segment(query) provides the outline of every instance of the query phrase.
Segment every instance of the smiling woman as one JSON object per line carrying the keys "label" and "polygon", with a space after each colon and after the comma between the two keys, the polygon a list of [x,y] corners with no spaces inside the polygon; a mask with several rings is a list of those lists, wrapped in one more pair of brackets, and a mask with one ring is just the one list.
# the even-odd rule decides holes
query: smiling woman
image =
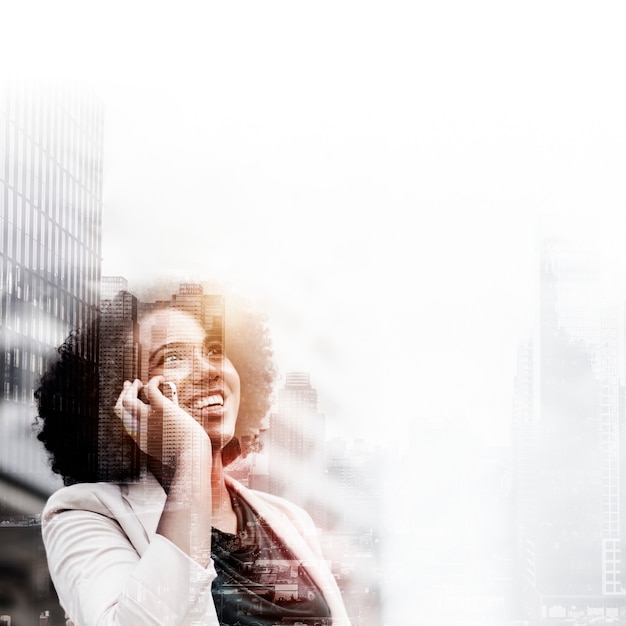
{"label": "smiling woman", "polygon": [[[167,314],[181,313],[164,305],[141,302],[127,292],[119,292],[115,298],[103,301],[99,317],[93,325],[73,331],[49,361],[37,392],[40,426],[38,437],[49,453],[52,470],[61,476],[66,485],[82,482],[106,481],[111,482],[137,479],[141,468],[137,448],[115,414],[115,407],[125,380],[133,381],[137,378],[147,382],[151,376],[147,349],[142,350],[159,332],[164,332],[166,326],[148,323]],[[271,341],[265,316],[242,298],[231,294],[223,297],[228,314],[221,323],[215,324],[213,319],[207,326],[207,341],[221,344],[240,379],[240,397],[235,439],[222,452],[226,465],[237,456],[258,448],[258,436],[269,412],[277,372],[273,360]],[[90,344],[98,346],[96,359],[89,351]]]}
{"label": "smiling woman", "polygon": [[[251,312],[231,316],[235,320],[247,320],[243,327],[230,326],[228,308],[224,333],[207,327],[191,312],[160,305],[139,318],[139,328],[122,315],[115,299],[102,312],[98,326],[108,332],[100,338],[100,364],[92,364],[81,352],[81,331],[70,336],[47,371],[37,393],[42,428],[39,435],[52,457],[53,469],[62,475],[67,486],[51,496],[41,519],[51,575],[68,618],[76,625],[196,624],[221,625],[320,623],[349,624],[335,580],[326,566],[312,521],[304,511],[282,499],[248,489],[225,475],[224,467],[231,459],[254,442],[266,414],[275,371],[263,318]],[[277,591],[283,582],[294,586],[295,591],[287,602]],[[133,378],[124,356],[135,355],[140,375]],[[265,398],[249,399],[250,391],[264,391]]]}

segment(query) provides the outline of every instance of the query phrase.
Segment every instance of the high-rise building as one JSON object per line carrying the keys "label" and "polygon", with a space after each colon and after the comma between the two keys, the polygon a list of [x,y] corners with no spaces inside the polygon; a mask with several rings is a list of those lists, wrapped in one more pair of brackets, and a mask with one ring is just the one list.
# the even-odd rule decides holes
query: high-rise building
{"label": "high-rise building", "polygon": [[[138,312],[138,299],[127,290],[128,284],[124,277],[102,277],[101,288],[101,314],[99,324],[100,341],[99,346],[99,439],[98,466],[103,475],[117,475],[125,459],[134,459],[130,462],[136,465],[139,461],[140,455],[135,446],[129,446],[129,442],[120,429],[112,426],[110,406],[114,405],[125,380],[132,381],[140,377],[140,366],[142,354],[139,337]],[[112,454],[110,450],[115,450],[117,454]]]}
{"label": "high-rise building", "polygon": [[[518,533],[528,528],[534,514],[533,499],[534,480],[533,443],[533,407],[534,403],[533,394],[533,355],[533,340],[525,339],[518,344],[517,359],[517,371],[514,386],[513,438],[513,481],[515,486],[514,495],[517,514],[516,525]],[[519,554],[523,538],[518,534],[516,538]]]}
{"label": "high-rise building", "polygon": [[626,615],[626,581],[622,566],[626,456],[623,418],[619,400],[620,392],[619,370],[621,307],[605,284],[601,268],[593,257],[567,242],[548,240],[541,244],[539,270],[540,288],[537,324],[533,341],[522,343],[519,354],[514,427],[516,508],[520,562],[525,582],[527,614],[538,624],[547,624],[566,619],[624,619]]}
{"label": "high-rise building", "polygon": [[[7,489],[17,484],[22,491],[45,494],[58,485],[46,465],[42,447],[34,438],[32,429],[35,413],[33,394],[47,357],[64,339],[72,329],[85,328],[95,317],[99,303],[101,244],[103,129],[103,109],[97,98],[82,88],[66,85],[41,87],[16,84],[0,88],[0,339],[3,361],[0,371],[0,484]],[[81,342],[82,355],[89,360],[98,359],[95,331]],[[11,505],[18,512],[30,513],[29,505],[11,496]]]}
{"label": "high-rise building", "polygon": [[128,280],[121,276],[101,276],[100,293],[100,297],[101,301],[112,300],[121,292],[128,291]]}
{"label": "high-rise building", "polygon": [[[123,380],[134,380],[139,377],[139,364],[141,360],[141,350],[139,340],[139,329],[137,320],[138,310],[138,301],[136,297],[127,291],[127,283],[124,278],[114,277],[102,277],[102,288],[101,307],[107,314],[102,316],[100,324],[100,335],[107,340],[100,342],[100,362],[105,363],[109,362],[120,371]],[[116,342],[109,341],[113,332],[116,336]]]}
{"label": "high-rise building", "polygon": [[325,526],[324,488],[325,482],[325,416],[317,411],[317,390],[311,385],[309,373],[301,372],[287,373],[284,387],[279,390],[277,410],[270,416],[270,429],[264,433],[264,453],[267,459],[267,476],[255,475],[251,476],[253,486],[264,486],[271,493],[282,496],[306,508],[318,524]]}

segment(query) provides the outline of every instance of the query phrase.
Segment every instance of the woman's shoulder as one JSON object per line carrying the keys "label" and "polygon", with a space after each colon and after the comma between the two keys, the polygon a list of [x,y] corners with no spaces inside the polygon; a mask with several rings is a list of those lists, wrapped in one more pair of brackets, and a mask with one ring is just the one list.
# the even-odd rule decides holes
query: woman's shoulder
{"label": "woman's shoulder", "polygon": [[136,481],[119,483],[109,482],[78,483],[59,489],[50,496],[42,514],[42,521],[51,514],[75,509],[93,512],[115,517],[124,509],[129,507],[141,516],[163,508],[166,496],[159,482],[151,473],[147,472]]}
{"label": "woman's shoulder", "polygon": [[125,535],[139,554],[144,553],[155,533],[162,512],[165,495],[158,481],[150,475],[141,481],[130,483],[79,483],[61,489],[51,495],[42,513],[42,533],[45,543],[50,543],[54,537],[72,535],[79,538],[84,531],[99,534],[104,542],[106,537]]}
{"label": "woman's shoulder", "polygon": [[42,524],[48,522],[54,515],[64,511],[75,510],[86,510],[112,517],[113,512],[122,501],[125,485],[99,482],[100,483],[79,483],[59,489],[49,497],[42,513]]}

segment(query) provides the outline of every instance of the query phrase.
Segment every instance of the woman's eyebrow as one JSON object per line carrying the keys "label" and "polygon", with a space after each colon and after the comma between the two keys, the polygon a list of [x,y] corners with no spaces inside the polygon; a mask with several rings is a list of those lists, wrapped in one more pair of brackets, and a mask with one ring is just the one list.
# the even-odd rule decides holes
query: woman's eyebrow
{"label": "woman's eyebrow", "polygon": [[148,360],[149,364],[153,361],[160,351],[166,348],[168,344],[163,344],[150,353],[149,356]]}
{"label": "woman's eyebrow", "polygon": [[220,337],[210,336],[206,336],[202,343],[205,346],[218,343],[223,345],[223,339]]}
{"label": "woman's eyebrow", "polygon": [[187,346],[191,343],[181,342],[170,342],[161,345],[151,352],[148,359],[148,362],[151,363],[159,353],[163,350],[170,348],[174,348],[182,346]]}

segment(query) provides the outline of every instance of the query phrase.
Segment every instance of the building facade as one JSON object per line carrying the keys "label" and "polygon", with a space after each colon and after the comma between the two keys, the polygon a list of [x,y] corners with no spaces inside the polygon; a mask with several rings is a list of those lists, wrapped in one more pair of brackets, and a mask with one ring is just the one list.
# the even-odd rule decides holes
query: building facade
{"label": "building facade", "polygon": [[[32,432],[35,410],[33,394],[47,358],[73,329],[86,327],[95,317],[99,303],[101,248],[103,131],[103,108],[95,96],[80,88],[66,85],[45,87],[14,84],[0,88],[0,333],[3,361],[0,371],[0,472],[5,483],[17,483],[21,487],[45,494],[54,486],[41,449]],[[80,343],[84,359],[97,360],[97,345],[95,332]],[[19,502],[12,500],[19,512]]]}
{"label": "building facade", "polygon": [[0,554],[0,623],[59,623],[64,619],[48,574],[38,519],[48,494],[62,484],[49,470],[43,446],[36,440],[33,429],[36,413],[33,395],[48,358],[74,328],[89,328],[79,346],[82,357],[96,363],[99,351],[93,322],[98,309],[101,253],[103,107],[93,94],[73,86],[0,85],[0,491],[1,545]]}
{"label": "building facade", "polygon": [[546,240],[540,246],[539,269],[540,288],[535,332],[532,341],[522,342],[519,352],[514,423],[515,479],[518,562],[524,583],[527,613],[538,624],[549,624],[564,620],[606,620],[626,618],[626,582],[622,568],[624,477],[626,471],[623,408],[620,404],[620,356],[623,352],[622,305],[605,286],[602,268],[593,256],[564,241]]}
{"label": "building facade", "polygon": [[311,385],[309,373],[291,372],[286,374],[285,384],[279,391],[276,411],[270,417],[270,427],[264,434],[264,451],[267,461],[267,476],[262,484],[263,476],[257,473],[253,477],[252,486],[265,486],[269,492],[286,498],[302,506],[310,513],[317,524],[326,528],[325,486],[326,482],[325,467],[325,416],[317,411],[317,390]]}

